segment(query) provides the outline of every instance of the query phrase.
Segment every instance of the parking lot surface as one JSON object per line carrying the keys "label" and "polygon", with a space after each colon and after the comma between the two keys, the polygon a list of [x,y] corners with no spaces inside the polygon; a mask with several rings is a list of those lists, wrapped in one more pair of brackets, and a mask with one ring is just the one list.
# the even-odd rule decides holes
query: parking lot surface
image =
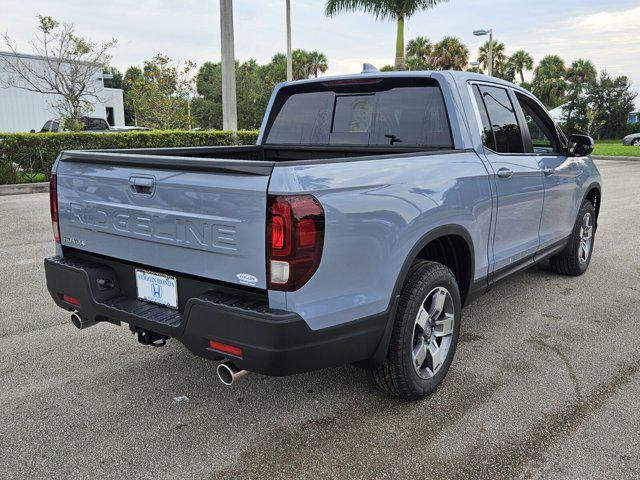
{"label": "parking lot surface", "polygon": [[69,314],[54,306],[46,291],[42,260],[54,253],[46,193],[0,197],[0,476],[4,478],[168,478],[228,479],[245,478],[555,478],[640,478],[640,162],[600,161],[604,182],[603,202],[591,268],[579,279],[557,276],[541,265],[504,282],[464,310],[460,345],[446,381],[434,395],[420,402],[402,403],[375,390],[363,370],[349,366],[282,378],[250,374],[232,387],[224,387],[215,376],[215,364],[192,356],[175,340],[163,348],[141,347],[125,326],[101,325],[80,332],[70,324]]}

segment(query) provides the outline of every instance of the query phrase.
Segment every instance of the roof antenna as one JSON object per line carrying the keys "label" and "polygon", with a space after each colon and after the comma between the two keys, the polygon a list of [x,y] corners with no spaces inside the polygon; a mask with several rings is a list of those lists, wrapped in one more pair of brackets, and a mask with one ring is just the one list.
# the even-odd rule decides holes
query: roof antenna
{"label": "roof antenna", "polygon": [[369,63],[364,63],[363,66],[362,74],[380,73],[380,72],[376,67]]}

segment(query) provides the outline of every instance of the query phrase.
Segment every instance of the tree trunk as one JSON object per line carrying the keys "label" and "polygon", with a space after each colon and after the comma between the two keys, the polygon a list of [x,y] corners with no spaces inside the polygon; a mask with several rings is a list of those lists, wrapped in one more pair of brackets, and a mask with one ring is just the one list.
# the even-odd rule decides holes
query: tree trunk
{"label": "tree trunk", "polygon": [[523,70],[521,69],[519,73],[520,73],[521,80],[521,84],[524,83],[524,79]]}
{"label": "tree trunk", "polygon": [[404,16],[399,15],[397,21],[397,32],[396,47],[395,66],[395,70],[398,71],[405,70],[405,61],[404,38]]}

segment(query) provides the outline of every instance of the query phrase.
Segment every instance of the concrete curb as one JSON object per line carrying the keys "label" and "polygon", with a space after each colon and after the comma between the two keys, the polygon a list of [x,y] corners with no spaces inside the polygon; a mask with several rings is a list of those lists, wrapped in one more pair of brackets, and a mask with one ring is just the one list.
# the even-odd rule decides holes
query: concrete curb
{"label": "concrete curb", "polygon": [[595,160],[606,160],[625,161],[640,161],[640,157],[626,156],[593,156],[591,157]]}
{"label": "concrete curb", "polygon": [[39,182],[37,183],[11,184],[4,185],[0,185],[0,196],[9,195],[23,194],[40,193],[45,193],[49,191],[49,182]]}

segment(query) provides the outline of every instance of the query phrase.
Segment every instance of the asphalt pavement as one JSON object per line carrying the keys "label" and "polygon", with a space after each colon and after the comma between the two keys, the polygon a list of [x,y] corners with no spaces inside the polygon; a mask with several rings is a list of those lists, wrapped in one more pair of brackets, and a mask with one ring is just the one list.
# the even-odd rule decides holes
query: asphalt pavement
{"label": "asphalt pavement", "polygon": [[127,328],[101,324],[80,332],[71,325],[68,313],[56,307],[46,292],[42,259],[54,253],[46,193],[0,197],[0,477],[9,479],[96,478],[202,479],[343,478],[491,478],[616,479],[640,477],[640,162],[598,162],[604,179],[603,201],[592,263],[587,273],[579,278],[556,276],[543,264],[507,280],[464,310],[461,341],[451,370],[441,388],[429,398],[415,403],[400,402],[376,390],[361,369],[349,366],[281,378],[250,374],[232,387],[224,387],[215,376],[215,363],[194,357],[175,340],[161,348],[141,347]]}

